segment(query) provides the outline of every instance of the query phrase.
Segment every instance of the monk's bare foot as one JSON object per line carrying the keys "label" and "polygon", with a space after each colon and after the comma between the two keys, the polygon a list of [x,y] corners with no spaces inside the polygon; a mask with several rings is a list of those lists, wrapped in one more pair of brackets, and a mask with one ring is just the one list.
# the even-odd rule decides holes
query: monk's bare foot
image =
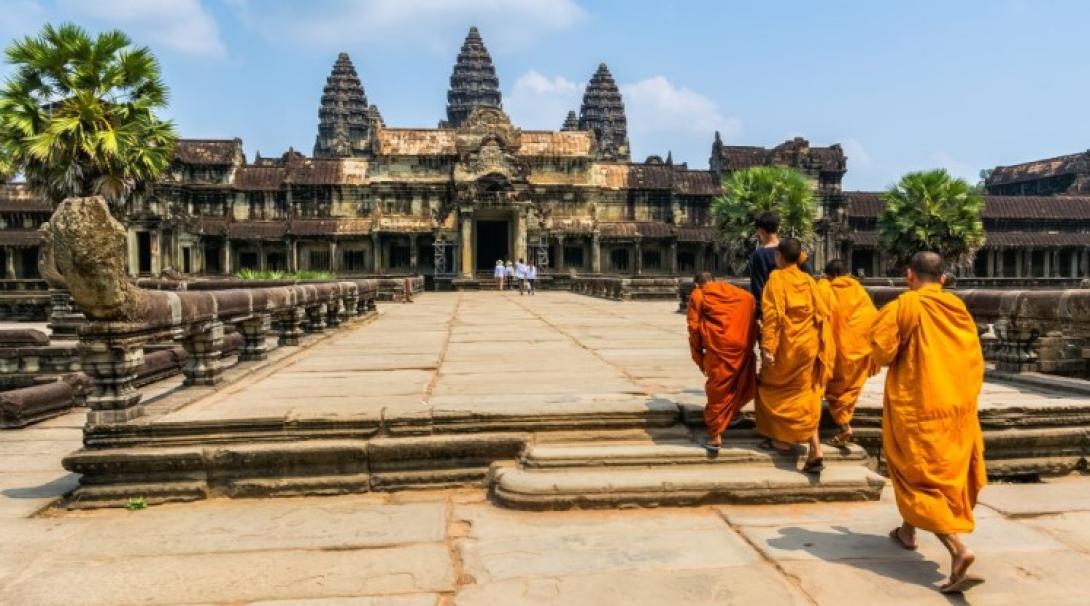
{"label": "monk's bare foot", "polygon": [[967,548],[963,548],[961,551],[953,555],[952,560],[951,578],[947,583],[940,587],[941,593],[958,593],[966,591],[984,582],[983,578],[968,574],[969,569],[975,561],[975,554]]}
{"label": "monk's bare foot", "polygon": [[847,447],[853,440],[854,434],[850,426],[844,426],[842,431],[829,440],[828,444],[829,444],[835,447]]}
{"label": "monk's bare foot", "polygon": [[899,526],[890,531],[889,535],[892,540],[904,549],[912,551],[917,550],[918,546],[913,531],[905,532],[903,526]]}

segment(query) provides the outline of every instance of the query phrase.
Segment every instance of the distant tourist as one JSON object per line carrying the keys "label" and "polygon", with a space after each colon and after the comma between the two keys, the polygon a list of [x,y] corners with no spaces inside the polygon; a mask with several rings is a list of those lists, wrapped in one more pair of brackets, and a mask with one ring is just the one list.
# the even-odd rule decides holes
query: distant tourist
{"label": "distant tourist", "polygon": [[950,578],[940,589],[944,593],[962,592],[984,581],[967,573],[976,556],[958,536],[975,530],[974,509],[980,491],[987,482],[977,401],[983,383],[984,363],[976,326],[962,299],[942,290],[943,259],[934,252],[920,252],[912,257],[906,274],[909,289],[879,312],[872,336],[873,358],[880,366],[889,366],[885,385],[882,421],[882,446],[903,524],[889,532],[891,539],[907,550],[917,550],[916,528],[935,533],[952,557]]}
{"label": "distant tourist", "polygon": [[504,283],[506,275],[506,271],[503,260],[497,260],[494,271],[494,276],[497,289],[501,291],[504,289]]}
{"label": "distant tourist", "polygon": [[715,454],[722,445],[722,435],[742,407],[756,396],[756,366],[755,345],[757,340],[756,305],[753,296],[745,290],[724,282],[714,282],[709,272],[702,272],[694,277],[694,288],[688,302],[687,323],[691,357],[706,377],[705,389],[707,400],[703,413],[709,439],[704,447]]}
{"label": "distant tourist", "polygon": [[845,446],[852,441],[853,433],[850,423],[858,400],[865,382],[876,370],[871,360],[870,334],[878,312],[870,297],[858,281],[848,275],[845,265],[840,259],[833,259],[826,264],[823,280],[818,281],[818,289],[825,297],[830,309],[831,329],[836,348],[835,362],[832,376],[825,390],[825,398],[828,402],[830,415],[841,431],[828,443],[838,447]]}
{"label": "distant tourist", "polygon": [[523,259],[520,258],[515,268],[516,276],[520,293],[520,296],[524,295],[526,291],[527,269],[528,269]]}
{"label": "distant tourist", "polygon": [[750,290],[758,304],[757,318],[761,320],[762,314],[761,305],[763,290],[772,271],[776,269],[776,249],[780,241],[779,237],[780,219],[778,214],[771,212],[765,212],[757,217],[754,224],[759,244],[757,248],[751,256],[749,268],[750,272]]}
{"label": "distant tourist", "polygon": [[515,271],[514,266],[510,260],[507,260],[505,268],[505,288],[509,289],[514,287],[515,277]]}
{"label": "distant tourist", "polygon": [[527,269],[527,275],[528,291],[530,295],[535,295],[535,285],[537,277],[537,269],[536,264],[530,263]]}
{"label": "distant tourist", "polygon": [[756,400],[757,432],[766,439],[758,445],[764,450],[792,454],[796,444],[809,442],[809,453],[802,471],[806,473],[818,473],[824,469],[821,444],[818,435],[822,395],[833,370],[835,354],[827,304],[818,291],[814,279],[800,268],[802,249],[800,241],[792,237],[780,241],[776,251],[777,270],[771,273],[762,293],[763,320],[761,339],[762,363],[759,376]]}

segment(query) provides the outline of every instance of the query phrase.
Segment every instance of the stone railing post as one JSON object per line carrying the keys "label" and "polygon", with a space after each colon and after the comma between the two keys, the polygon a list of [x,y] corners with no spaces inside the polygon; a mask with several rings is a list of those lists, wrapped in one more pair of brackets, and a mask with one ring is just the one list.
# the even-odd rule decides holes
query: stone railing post
{"label": "stone railing post", "polygon": [[239,361],[256,361],[268,359],[268,347],[266,338],[270,325],[270,315],[261,314],[244,320],[239,323],[239,329],[245,340],[239,355]]}
{"label": "stone railing post", "polygon": [[312,306],[306,308],[307,318],[308,320],[305,329],[307,333],[320,333],[324,331],[327,326],[326,322],[327,310],[327,305],[324,303]]}
{"label": "stone railing post", "polygon": [[281,346],[298,346],[304,334],[304,325],[306,318],[306,313],[303,307],[292,307],[283,313],[280,318],[279,327],[278,344]]}
{"label": "stone railing post", "polygon": [[343,299],[344,310],[346,318],[350,318],[358,316],[360,313],[359,307],[360,297],[358,294],[353,294],[349,293]]}
{"label": "stone railing post", "polygon": [[185,336],[183,340],[183,346],[188,356],[183,372],[185,377],[184,384],[188,386],[195,385],[201,385],[210,386],[218,384],[222,379],[223,368],[220,359],[224,336],[224,327],[222,322],[218,320],[212,320],[193,327],[197,330]]}
{"label": "stone railing post", "polygon": [[86,398],[86,404],[90,410],[87,421],[90,425],[122,423],[142,415],[143,407],[139,404],[141,397],[135,386],[137,373],[144,363],[144,352],[140,343],[128,343],[114,339],[88,337],[82,339],[78,347],[81,357],[82,370],[91,378],[92,389]]}
{"label": "stone railing post", "polygon": [[343,302],[339,296],[331,300],[327,305],[327,325],[332,328],[335,328],[342,323],[344,316],[344,307]]}

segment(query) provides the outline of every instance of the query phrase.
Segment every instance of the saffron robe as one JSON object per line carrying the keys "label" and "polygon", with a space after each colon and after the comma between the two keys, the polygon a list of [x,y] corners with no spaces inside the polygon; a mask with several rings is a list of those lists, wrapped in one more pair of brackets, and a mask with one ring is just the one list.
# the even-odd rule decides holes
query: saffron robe
{"label": "saffron robe", "polygon": [[830,414],[835,423],[841,426],[849,425],[865,381],[876,372],[870,356],[871,351],[870,334],[877,315],[877,310],[870,297],[858,281],[849,276],[839,276],[831,280],[823,279],[818,282],[818,286],[829,305],[832,333],[835,346],[835,361],[832,375],[825,389],[825,398],[829,405]]}
{"label": "saffron robe", "polygon": [[756,387],[756,357],[754,351],[757,335],[755,298],[747,291],[724,282],[711,282],[700,288],[695,288],[690,296],[687,313],[687,321],[691,358],[705,373],[707,402],[703,413],[709,436],[714,439],[722,434],[741,407],[754,398]]}
{"label": "saffron robe", "polygon": [[979,492],[987,482],[983,452],[983,440],[976,403],[983,383],[984,363],[976,325],[961,299],[930,283],[915,291],[907,292],[880,310],[872,336],[872,356],[877,364],[890,367],[886,378],[882,426],[883,448],[901,518],[917,528],[941,534],[972,532],[975,526],[973,511]]}
{"label": "saffron robe", "polygon": [[773,364],[762,366],[759,374],[756,401],[757,431],[762,435],[785,443],[800,443],[808,440],[817,429],[821,411],[821,399],[834,367],[835,348],[830,329],[829,311],[826,299],[821,295],[813,278],[795,264],[772,272],[763,292],[763,322],[761,338],[762,349],[775,358]]}

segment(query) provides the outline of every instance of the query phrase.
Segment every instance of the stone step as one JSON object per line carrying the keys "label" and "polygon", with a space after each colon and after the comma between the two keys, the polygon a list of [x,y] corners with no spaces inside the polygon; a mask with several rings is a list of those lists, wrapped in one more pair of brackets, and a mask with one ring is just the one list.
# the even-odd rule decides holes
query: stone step
{"label": "stone step", "polygon": [[[714,465],[758,463],[782,465],[786,464],[799,465],[806,456],[807,448],[797,448],[794,454],[782,455],[757,449],[757,441],[729,442],[714,456],[701,446],[690,441],[677,440],[663,443],[581,444],[538,444],[528,447],[520,458],[521,465],[528,469],[584,468],[597,467],[693,465],[710,464]],[[826,464],[841,462],[861,463],[867,461],[867,453],[862,447],[853,444],[846,448],[823,447]]]}
{"label": "stone step", "polygon": [[735,465],[688,465],[595,469],[580,468],[546,471],[498,465],[491,472],[492,492],[495,502],[516,509],[544,510],[549,509],[642,507],[693,505],[716,503],[767,503],[771,504],[825,501],[859,501],[879,499],[885,480],[862,465],[836,464],[828,466],[819,476],[767,464],[744,463]]}

